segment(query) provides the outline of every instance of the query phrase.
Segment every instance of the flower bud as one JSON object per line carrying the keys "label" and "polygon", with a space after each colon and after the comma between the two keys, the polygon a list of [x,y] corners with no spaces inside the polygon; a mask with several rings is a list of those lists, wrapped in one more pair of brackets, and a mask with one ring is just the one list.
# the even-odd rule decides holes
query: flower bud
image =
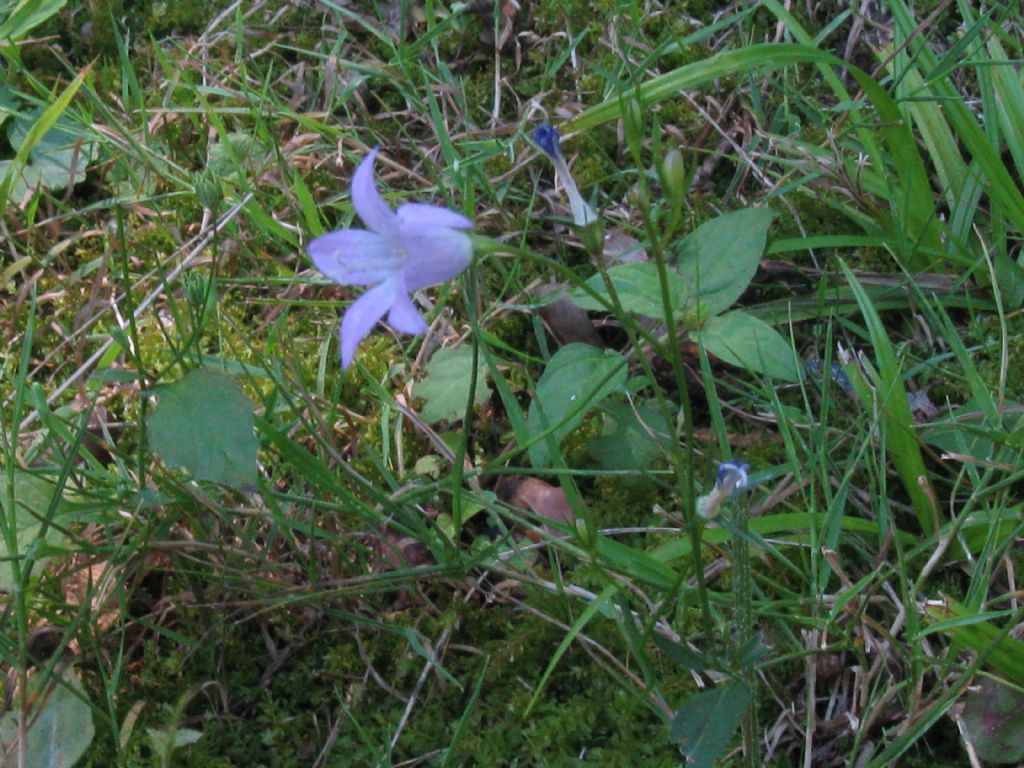
{"label": "flower bud", "polygon": [[640,157],[645,136],[645,128],[642,107],[638,98],[624,98],[622,105],[624,135],[631,152],[636,157]]}
{"label": "flower bud", "polygon": [[557,128],[548,124],[543,124],[538,126],[532,131],[531,136],[534,143],[550,158],[554,160],[561,156],[560,143],[560,134]]}
{"label": "flower bud", "polygon": [[593,547],[596,541],[595,536],[593,531],[582,518],[577,517],[574,524],[581,543],[586,547]]}
{"label": "flower bud", "polygon": [[627,199],[631,207],[637,211],[646,212],[650,206],[650,202],[647,187],[641,183],[636,183],[630,187],[627,193]]}
{"label": "flower bud", "polygon": [[680,207],[686,194],[687,176],[687,171],[682,154],[678,149],[671,149],[664,157],[661,166],[661,179],[666,197],[673,208]]}

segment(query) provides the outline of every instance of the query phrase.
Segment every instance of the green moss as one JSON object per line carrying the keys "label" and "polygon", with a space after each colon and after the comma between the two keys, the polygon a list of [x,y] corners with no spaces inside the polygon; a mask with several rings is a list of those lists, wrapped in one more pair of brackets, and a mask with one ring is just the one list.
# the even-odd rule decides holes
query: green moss
{"label": "green moss", "polygon": [[[981,378],[990,390],[995,392],[999,384],[1002,368],[1002,346],[1004,334],[1004,327],[998,316],[992,315],[976,316],[970,327],[970,335],[980,347],[975,357],[975,363]],[[1024,314],[1018,312],[1007,317],[1005,325],[1005,336],[1007,340],[1008,360],[1024,360]],[[1010,399],[1020,402],[1024,401],[1024,366],[1010,364],[1006,372],[1005,389]],[[966,338],[964,344],[970,344]]]}
{"label": "green moss", "polygon": [[171,34],[194,34],[203,30],[211,17],[215,16],[219,10],[227,4],[224,0],[159,0],[155,2],[144,2],[137,0],[133,4],[133,11],[144,19],[144,30],[146,34],[158,38]]}
{"label": "green moss", "polygon": [[[397,691],[411,691],[425,663],[401,635],[333,620],[328,606],[326,625],[310,636],[299,613],[276,610],[262,620],[239,623],[186,611],[180,615],[178,634],[204,640],[188,647],[176,646],[169,637],[144,642],[132,675],[122,681],[132,692],[121,700],[125,711],[138,700],[146,701],[124,751],[127,766],[144,765],[149,751],[145,729],[167,727],[173,707],[182,695],[191,695],[182,725],[202,731],[202,739],[178,753],[196,766],[308,766],[326,740],[332,721],[341,714],[351,726],[341,729],[332,764],[374,764],[386,747],[405,707],[404,701],[383,690],[365,672],[370,668]],[[392,625],[414,622],[425,637],[436,638],[447,627],[460,650],[451,649],[440,659],[446,671],[464,687],[460,690],[434,676],[428,679],[391,759],[409,759],[451,745],[454,723],[466,716],[470,726],[451,757],[494,766],[518,759],[530,764],[633,765],[677,765],[679,755],[668,743],[666,725],[654,715],[644,697],[615,681],[578,646],[571,647],[554,671],[529,717],[525,715],[534,687],[565,631],[539,618],[454,600],[442,600],[439,614],[423,615],[419,607],[389,613]],[[676,700],[693,690],[688,674],[672,665],[659,664],[663,693]],[[622,644],[613,621],[589,624],[587,633],[606,648]],[[541,592],[529,596],[530,603],[545,613],[561,616],[565,608],[557,597]],[[87,764],[95,765],[109,747],[109,732],[96,740]],[[470,706],[469,694],[477,684],[487,693]],[[275,661],[268,640],[284,655]]]}

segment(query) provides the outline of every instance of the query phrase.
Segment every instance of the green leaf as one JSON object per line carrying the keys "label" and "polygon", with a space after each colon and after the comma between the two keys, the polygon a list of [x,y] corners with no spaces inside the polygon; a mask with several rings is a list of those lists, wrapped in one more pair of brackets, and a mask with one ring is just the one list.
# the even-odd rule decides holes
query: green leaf
{"label": "green leaf", "polygon": [[39,118],[30,129],[22,144],[17,149],[16,156],[7,168],[0,168],[0,211],[6,207],[10,190],[21,170],[28,161],[32,149],[49,130],[53,128],[84,82],[91,69],[91,65],[83,69],[67,87],[42,113]]}
{"label": "green leaf", "polygon": [[691,649],[681,643],[675,642],[659,634],[653,634],[653,640],[658,649],[670,659],[685,669],[702,672],[709,669],[720,670],[725,667],[725,660],[712,657]]}
{"label": "green leaf", "polygon": [[[29,714],[25,748],[27,766],[45,766],[49,768],[71,768],[85,752],[94,736],[91,708],[87,702],[79,677],[72,667],[68,667],[61,673],[63,684],[52,678],[41,684],[42,674],[29,679],[30,700],[34,702],[33,709]],[[16,707],[4,714],[0,721],[0,746],[4,755],[0,766],[6,768],[18,765],[18,722],[20,708]]]}
{"label": "green leaf", "polygon": [[220,178],[227,178],[241,171],[251,171],[260,167],[268,161],[270,154],[266,147],[255,137],[247,133],[235,132],[227,135],[225,139],[212,145],[209,150],[207,165],[208,170]]}
{"label": "green leaf", "polygon": [[705,347],[708,352],[729,363],[745,369],[788,381],[799,381],[801,367],[791,344],[777,331],[759,319],[741,311],[733,311],[710,319],[699,331],[692,332],[691,336]]}
{"label": "green leaf", "polygon": [[158,388],[159,403],[147,420],[147,433],[154,451],[171,467],[184,467],[195,479],[212,481],[238,488],[254,485],[257,475],[257,442],[254,432],[254,406],[233,377],[207,369],[196,369],[174,384]]}
{"label": "green leaf", "polygon": [[885,436],[887,452],[907,493],[912,500],[922,531],[930,534],[935,530],[937,511],[934,502],[936,497],[931,489],[915,429],[895,348],[875,307],[857,278],[844,262],[839,262],[861,311],[876,355],[878,380],[874,382],[876,402],[864,402],[865,409],[879,408],[885,428]]}
{"label": "green leaf", "polygon": [[34,29],[60,10],[65,5],[67,0],[9,0],[0,4],[0,47],[9,40],[16,41],[21,39]]}
{"label": "green leaf", "polygon": [[625,360],[613,350],[601,350],[585,344],[569,344],[557,351],[550,360],[538,384],[527,415],[527,429],[531,442],[528,455],[534,467],[541,468],[549,466],[551,462],[549,444],[543,437],[549,434],[556,445],[580,424],[589,411],[626,382]]}
{"label": "green leaf", "polygon": [[765,209],[746,209],[719,216],[704,223],[683,240],[675,267],[682,278],[689,311],[694,311],[699,303],[701,317],[719,314],[733,305],[746,289],[755,273],[765,248],[768,230],[773,220],[772,212]]}
{"label": "green leaf", "polygon": [[[987,424],[979,424],[975,422],[977,414],[986,412],[976,398],[970,398],[962,405],[949,411],[943,418],[923,425],[919,431],[923,441],[943,452],[971,456],[981,464],[989,461],[996,455],[997,444],[1006,441],[1009,437],[1006,433]],[[1007,414],[1005,421],[1007,427],[1024,426],[1024,417],[1012,418],[1013,409],[1021,408],[1021,404],[1008,399],[1003,406],[1003,412]]]}
{"label": "green leaf", "polygon": [[645,551],[635,548],[609,537],[598,537],[596,547],[600,560],[609,565],[613,569],[639,581],[666,591],[678,589],[681,579],[680,574],[670,566]]}
{"label": "green leaf", "polygon": [[16,114],[20,105],[10,88],[4,85],[0,85],[0,126],[11,116]]}
{"label": "green leaf", "polygon": [[925,634],[941,633],[952,638],[954,651],[966,648],[977,654],[985,654],[985,662],[1008,681],[1024,688],[1024,643],[1008,635],[1006,631],[988,620],[989,614],[979,614],[951,600],[947,600],[944,605],[930,605],[925,609],[928,616],[935,621],[925,629]]}
{"label": "green leaf", "polygon": [[[607,275],[624,310],[648,317],[664,319],[660,284],[656,265],[651,263],[631,263],[616,266],[607,270]],[[686,298],[686,287],[682,279],[675,273],[667,272],[672,310],[681,308]],[[572,302],[582,309],[605,311],[607,307],[580,287],[569,296]],[[587,286],[610,303],[611,299],[601,275],[595,275],[586,282]]]}
{"label": "green leaf", "polygon": [[993,268],[995,275],[995,286],[1008,309],[1017,309],[1024,305],[1024,266],[1019,264],[1004,250],[998,250],[993,257]]}
{"label": "green leaf", "polygon": [[588,450],[601,467],[610,470],[632,470],[637,471],[649,468],[652,463],[668,451],[674,431],[659,409],[649,403],[642,404],[634,408],[624,403],[613,403],[605,406],[605,421],[604,430],[600,436],[588,440]]}
{"label": "green leaf", "polygon": [[[15,535],[17,542],[17,556],[22,557],[31,549],[40,545],[39,539],[57,487],[45,479],[17,470],[14,475],[14,513]],[[0,561],[0,591],[11,592],[16,588],[12,561]],[[47,527],[44,542],[53,545],[62,542],[64,537],[54,525]],[[6,481],[0,484],[0,503],[6,522],[12,519],[7,505]],[[0,552],[7,558],[14,556],[0,538]],[[65,509],[66,505],[63,499],[58,499],[54,517]],[[37,567],[45,562],[46,558],[36,558]]]}
{"label": "green leaf", "polygon": [[670,739],[678,744],[687,757],[690,768],[710,768],[718,757],[723,754],[738,727],[751,700],[751,689],[742,681],[729,681],[711,690],[702,691],[694,695],[676,711],[671,724]]}
{"label": "green leaf", "polygon": [[196,743],[203,736],[202,732],[188,728],[146,728],[146,734],[153,752],[158,756],[164,765],[170,764],[171,755],[175,749]]}
{"label": "green leaf", "polygon": [[[27,159],[20,175],[17,175],[17,160],[0,160],[0,178],[13,170],[15,174],[10,191],[15,199],[19,199],[31,188],[40,186],[47,189],[62,190],[85,179],[87,166],[95,159],[96,147],[94,143],[83,139],[75,133],[75,125],[69,120],[61,116],[34,144],[28,145]],[[43,117],[43,109],[35,109],[15,116],[7,127],[8,140],[15,152],[20,152],[29,140],[32,129]]]}
{"label": "green leaf", "polygon": [[964,726],[979,757],[986,762],[1001,764],[1016,764],[1024,759],[1024,729],[1020,726],[1024,718],[1024,695],[992,679],[984,678],[980,680],[980,688],[970,690],[967,696],[963,716]]}
{"label": "green leaf", "polygon": [[[473,351],[471,347],[463,346],[456,349],[440,349],[435,352],[426,366],[426,376],[414,385],[413,395],[426,401],[421,413],[422,418],[430,424],[445,420],[452,421],[462,418],[469,396],[472,373]],[[474,405],[481,405],[489,399],[491,391],[487,383],[487,367],[481,360],[478,366]]]}

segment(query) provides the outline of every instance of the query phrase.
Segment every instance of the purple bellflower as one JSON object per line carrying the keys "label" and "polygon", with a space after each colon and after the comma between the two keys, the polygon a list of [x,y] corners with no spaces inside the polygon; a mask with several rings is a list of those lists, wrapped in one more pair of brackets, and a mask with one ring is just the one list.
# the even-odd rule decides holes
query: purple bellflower
{"label": "purple bellflower", "polygon": [[345,229],[326,234],[311,241],[306,247],[316,267],[325,275],[339,284],[370,286],[344,313],[340,326],[341,356],[343,370],[350,366],[360,343],[386,314],[388,324],[401,333],[418,334],[427,331],[427,325],[411,300],[410,293],[451,280],[468,266],[472,257],[472,242],[464,230],[473,227],[472,221],[449,209],[432,205],[407,203],[391,211],[376,187],[373,172],[377,151],[376,147],[361,161],[353,176],[351,194],[353,206],[368,229]]}

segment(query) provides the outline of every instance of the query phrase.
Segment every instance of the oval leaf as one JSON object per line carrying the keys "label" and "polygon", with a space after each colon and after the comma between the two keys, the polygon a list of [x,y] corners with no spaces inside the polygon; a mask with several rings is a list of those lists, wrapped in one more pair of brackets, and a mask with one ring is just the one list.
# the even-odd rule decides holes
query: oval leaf
{"label": "oval leaf", "polygon": [[153,449],[169,466],[185,468],[195,479],[212,481],[239,488],[253,485],[256,481],[258,444],[254,434],[254,406],[233,377],[206,369],[196,369],[175,383],[158,389],[159,404],[147,420],[147,433]]}
{"label": "oval leaf", "polygon": [[[39,547],[43,526],[53,502],[56,486],[44,479],[22,471],[14,471],[14,507],[15,535],[17,542],[17,556],[23,557],[30,548]],[[6,560],[0,563],[0,591],[11,593],[17,585],[14,579],[11,557],[16,555],[0,540],[0,551]],[[51,525],[46,528],[45,543],[58,545],[64,538],[58,527]],[[11,520],[10,511],[7,507],[7,493],[0,493],[0,506],[6,519]],[[57,500],[51,519],[64,510],[66,505],[62,498]],[[35,561],[37,570],[46,558],[36,557]],[[37,552],[46,551],[42,546]]]}
{"label": "oval leaf", "polygon": [[[624,310],[648,317],[664,319],[663,304],[657,266],[651,263],[630,263],[613,267],[607,270],[608,277]],[[671,306],[674,314],[684,303],[687,295],[684,280],[670,270],[667,274]],[[573,303],[586,310],[606,310],[606,306],[582,289],[576,289],[571,296]],[[610,302],[610,297],[601,275],[595,275],[586,282],[587,286]]]}
{"label": "oval leaf", "polygon": [[676,712],[671,723],[670,739],[679,744],[688,759],[688,766],[695,768],[713,766],[716,759],[724,753],[744,714],[751,701],[751,692],[749,687],[741,681],[729,681],[713,689],[700,692],[689,698]]}
{"label": "oval leaf", "polygon": [[964,726],[978,754],[984,761],[999,764],[1019,763],[1024,757],[1024,730],[1020,726],[1024,716],[1024,697],[1008,686],[991,679],[981,679],[979,688],[968,693],[963,715]]}
{"label": "oval leaf", "polygon": [[616,351],[600,350],[585,344],[570,344],[560,349],[550,360],[538,384],[527,415],[527,429],[531,441],[553,428],[552,437],[534,442],[529,449],[529,457],[535,467],[540,468],[550,466],[549,438],[556,444],[578,426],[590,410],[626,382],[625,360]]}
{"label": "oval leaf", "polygon": [[[52,678],[41,685],[42,675],[29,679],[30,698],[34,703],[29,716],[25,745],[26,765],[53,768],[71,768],[85,752],[94,737],[92,714],[76,670],[69,667],[59,674],[65,679],[61,684]],[[0,721],[0,745],[7,756],[16,756],[18,752],[18,720],[21,710],[17,707],[4,714]],[[17,765],[15,759],[2,765]]]}
{"label": "oval leaf", "polygon": [[800,377],[800,366],[791,344],[777,331],[759,319],[740,311],[735,311],[711,318],[701,330],[692,333],[693,338],[703,344],[708,352],[729,363],[745,369],[788,381],[798,381]]}
{"label": "oval leaf", "polygon": [[[53,190],[60,190],[85,180],[87,166],[93,161],[96,153],[96,144],[77,135],[75,125],[69,120],[61,116],[31,149],[21,177],[14,181],[11,194],[17,200],[30,188],[38,186]],[[40,119],[43,113],[43,109],[35,109],[16,116],[8,126],[8,140],[14,150],[19,150],[25,142],[33,125]],[[13,161],[3,161],[0,165],[0,173],[5,173]]]}
{"label": "oval leaf", "polygon": [[738,300],[753,278],[765,248],[768,230],[773,220],[772,212],[765,209],[746,209],[722,215],[704,223],[683,240],[676,265],[683,282],[683,288],[688,298],[688,311],[695,311],[699,301],[701,317],[722,313]]}
{"label": "oval leaf", "polygon": [[[427,364],[425,378],[414,385],[413,395],[426,401],[421,413],[422,418],[429,424],[444,420],[451,421],[461,419],[464,413],[469,395],[473,363],[473,351],[471,347],[465,346],[456,349],[438,349]],[[484,359],[479,359],[477,370],[477,379],[474,397],[474,405],[483,405],[491,395],[487,382],[487,367]]]}

